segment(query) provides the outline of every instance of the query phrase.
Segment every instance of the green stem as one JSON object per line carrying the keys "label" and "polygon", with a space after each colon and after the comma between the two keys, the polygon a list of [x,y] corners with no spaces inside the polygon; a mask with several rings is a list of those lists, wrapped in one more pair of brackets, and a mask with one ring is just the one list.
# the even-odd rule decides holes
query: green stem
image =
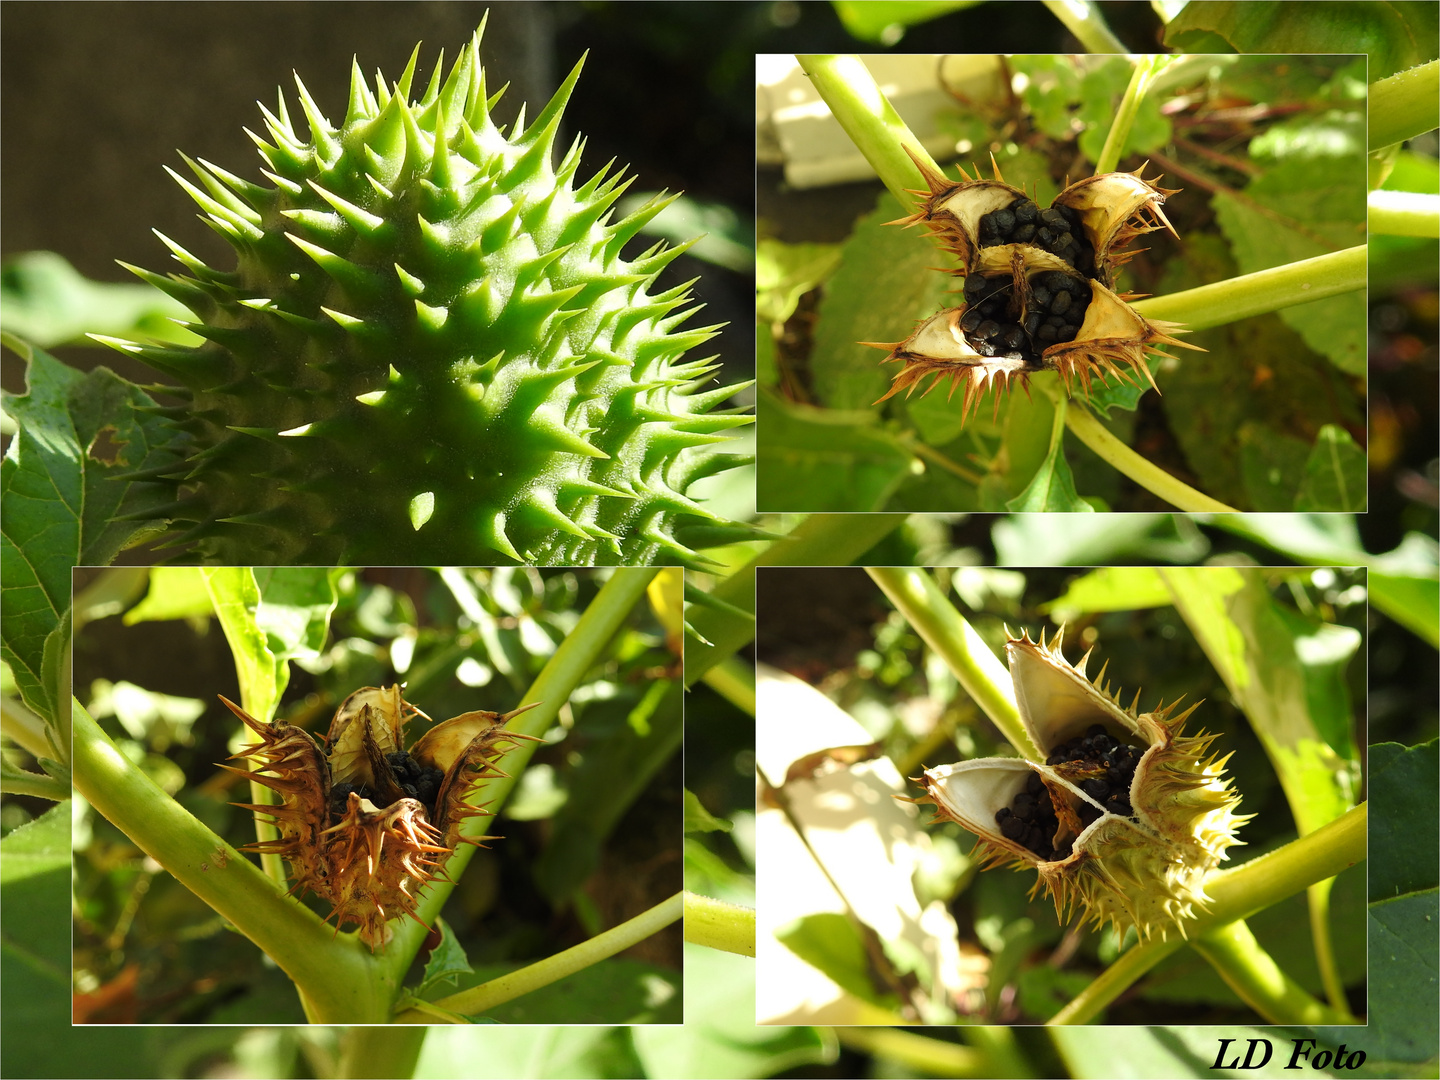
{"label": "green stem", "polygon": [[1190,512],[1236,513],[1235,509],[1196,490],[1147,460],[1122,442],[1106,429],[1090,411],[1078,405],[1066,413],[1067,427],[1078,439],[1109,464],[1144,488],[1182,510]]}
{"label": "green stem", "polygon": [[757,713],[755,671],[752,667],[732,656],[706,671],[703,677],[704,682],[728,701],[753,718]]}
{"label": "green stem", "polygon": [[1435,238],[1440,237],[1440,195],[1388,190],[1374,190],[1368,194],[1368,226],[1371,234],[1376,234]]}
{"label": "green stem", "polygon": [[1355,1017],[1350,1013],[1338,967],[1329,922],[1330,900],[1334,882],[1333,878],[1311,885],[1307,890],[1307,900],[1311,925],[1311,931],[1317,965],[1326,995],[1332,1009],[1345,1018],[1334,1022],[1343,1024],[1356,1023]]}
{"label": "green stem", "polygon": [[938,173],[939,169],[890,104],[859,57],[847,55],[797,55],[796,59],[840,125],[902,207],[909,208],[913,201],[912,190],[926,190],[927,186],[918,168],[903,149],[908,146],[915,155]]}
{"label": "green stem", "polygon": [[[849,565],[903,523],[907,514],[817,514],[807,517],[784,538],[772,544],[714,587],[710,594],[742,612],[754,615],[755,569],[761,565],[786,566],[842,566]],[[755,638],[754,620],[732,613],[697,605],[690,608],[687,615],[692,626],[709,644],[687,639],[684,680],[689,687],[701,678],[707,671]]]}
{"label": "green stem", "polygon": [[[1121,158],[1141,102],[1150,82],[1166,58],[1159,55],[1134,57],[1132,75],[1096,164],[1095,175],[1101,175],[1115,171]],[[1092,51],[1121,51],[1125,50],[1097,50]],[[1052,11],[1056,5],[1051,3]]]}
{"label": "green stem", "polygon": [[70,786],[46,774],[32,772],[12,766],[8,761],[0,762],[0,792],[41,798],[56,802],[65,801],[71,797]]}
{"label": "green stem", "polygon": [[[681,918],[683,908],[682,893],[676,894],[641,914],[574,947],[481,985],[436,1001],[435,1005],[444,1010],[468,1016],[478,1015],[493,1007],[557,981],[608,958],[641,941]],[[424,1016],[417,1010],[410,1010],[396,1018],[400,1023],[425,1023]]]}
{"label": "green stem", "polygon": [[74,788],[141,849],[269,955],[296,984],[314,1023],[384,1023],[399,983],[353,935],[336,935],[320,918],[288,896],[259,869],[171,798],[125,757],[77,701],[73,703]]}
{"label": "green stem", "polygon": [[0,733],[9,738],[35,758],[48,757],[57,757],[57,749],[51,745],[45,722],[18,698],[6,697],[0,700]]}
{"label": "green stem", "polygon": [[994,1071],[989,1056],[971,1047],[934,1038],[882,1027],[849,1027],[833,1029],[840,1042],[847,1047],[878,1058],[885,1058],[905,1066],[905,1073],[915,1070],[941,1077],[997,1077],[1011,1074]]}
{"label": "green stem", "polygon": [[1227,324],[1256,315],[1365,288],[1367,277],[1367,247],[1359,246],[1228,279],[1224,281],[1164,296],[1137,301],[1133,307],[1148,319],[1173,321],[1190,330],[1199,330]]}
{"label": "green stem", "polygon": [[[1192,938],[1256,913],[1309,886],[1336,875],[1365,858],[1369,804],[1362,804],[1305,836],[1235,868],[1214,874],[1205,884],[1212,901],[1207,910],[1185,928]],[[1152,939],[1129,949],[1050,1021],[1052,1025],[1088,1023],[1136,980],[1186,942],[1173,937],[1158,941]]]}
{"label": "green stem", "polygon": [[1081,43],[1089,53],[1124,53],[1128,51],[1108,27],[1098,6],[1093,0],[1045,0],[1045,5]]}
{"label": "green stem", "polygon": [[1237,995],[1269,1024],[1299,1026],[1334,1025],[1352,1023],[1354,1018],[1323,1005],[1286,975],[1258,942],[1245,922],[1239,920],[1214,929],[1193,941],[1191,946],[1214,968]]}
{"label": "green stem", "polygon": [[1021,721],[1009,672],[981,637],[941,591],[927,571],[917,568],[870,567],[866,570],[910,624],[955,674],[962,687],[1021,754],[1031,760],[1044,761],[1044,756],[1031,740]]}
{"label": "green stem", "polygon": [[380,1027],[358,1026],[345,1030],[340,1037],[340,1053],[336,1076],[342,1080],[360,1080],[364,1078],[408,1078],[414,1075],[427,1032],[426,1028],[387,1026]]}
{"label": "green stem", "polygon": [[686,891],[684,895],[684,935],[687,942],[751,957],[756,956],[755,933],[756,914],[753,909]]}
{"label": "green stem", "polygon": [[1431,61],[1379,80],[1369,86],[1369,147],[1372,151],[1430,131],[1440,125],[1440,108],[1436,105],[1440,97],[1440,61]]}
{"label": "green stem", "polygon": [[[644,601],[649,583],[660,571],[655,568],[617,568],[611,575],[516,707],[533,702],[543,703],[517,718],[509,727],[523,734],[541,736],[554,722],[557,714],[609,644],[635,606]],[[433,880],[417,906],[418,919],[432,927],[475,851],[474,845],[462,844],[444,866],[450,880]],[[523,742],[506,755],[504,766],[511,777],[488,780],[467,801],[484,804],[494,813],[502,806],[538,743]],[[428,931],[415,921],[396,922],[394,936],[381,958],[398,985]],[[461,834],[475,840],[486,834],[494,817],[471,817],[462,825]]]}

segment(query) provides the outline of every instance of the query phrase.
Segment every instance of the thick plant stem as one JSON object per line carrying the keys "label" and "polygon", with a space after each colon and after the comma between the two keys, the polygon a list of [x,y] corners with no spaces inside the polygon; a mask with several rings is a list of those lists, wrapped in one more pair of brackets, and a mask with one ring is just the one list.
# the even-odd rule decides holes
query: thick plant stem
{"label": "thick plant stem", "polygon": [[1368,227],[1371,234],[1440,238],[1440,195],[1401,191],[1377,190],[1368,194]]}
{"label": "thick plant stem", "polygon": [[1440,61],[1431,61],[1376,81],[1369,87],[1369,149],[1375,150],[1430,131],[1440,125],[1440,109],[1436,106],[1440,97]]}
{"label": "thick plant stem", "polygon": [[1019,752],[1031,760],[1042,761],[1045,757],[1030,739],[1021,722],[1009,672],[980,636],[940,590],[929,573],[922,569],[873,567],[866,570],[910,624],[951,669],[964,689]]}
{"label": "thick plant stem", "polygon": [[[713,588],[711,595],[741,612],[754,614],[755,572],[758,566],[847,566],[903,523],[907,514],[871,514],[814,514],[803,520],[784,539],[775,542]],[[690,624],[705,641],[687,640],[685,663],[685,683],[690,687],[710,669],[753,639],[755,632],[754,620],[729,612],[694,604],[687,612]]]}
{"label": "thick plant stem", "polygon": [[[1148,86],[1154,75],[1164,63],[1165,57],[1156,55],[1133,58],[1134,66],[1130,82],[1120,104],[1095,168],[1096,175],[1114,172],[1121,158],[1142,99]],[[1063,1],[1060,5],[1051,4],[1052,11],[1057,6],[1063,6]]]}
{"label": "thick plant stem", "polygon": [[307,1004],[307,1013],[318,1023],[384,1023],[398,985],[398,976],[390,976],[353,934],[337,936],[320,918],[289,897],[257,867],[187,811],[126,758],[77,701],[73,703],[75,789],[167,871],[268,954],[296,984]]}
{"label": "thick plant stem", "polygon": [[[657,568],[617,568],[604,585],[516,707],[534,702],[542,703],[510,724],[512,730],[537,737],[544,734],[575,688],[608,645],[636,604],[644,602],[649,583],[661,571]],[[444,866],[451,879],[431,882],[417,907],[416,917],[431,927],[476,850],[473,845],[462,843]],[[476,804],[483,801],[494,814],[505,801],[537,744],[525,741],[506,755],[505,768],[512,778],[490,779],[469,801]],[[413,921],[396,922],[394,938],[383,955],[395,979],[401,979],[428,932],[425,926]],[[462,827],[462,834],[476,840],[487,832],[493,817],[472,817]]]}
{"label": "thick plant stem", "polygon": [[974,1048],[908,1032],[879,1027],[850,1027],[833,1029],[841,1044],[874,1057],[888,1059],[906,1066],[906,1071],[915,1070],[929,1075],[960,1078],[1000,1077],[1013,1074],[995,1071],[988,1055]]}
{"label": "thick plant stem", "polygon": [[1196,939],[1191,946],[1209,962],[1236,994],[1269,1024],[1298,1026],[1335,1025],[1353,1022],[1353,1017],[1324,1005],[1293,981],[1260,946],[1246,923],[1242,919],[1219,927]]}
{"label": "thick plant stem", "polygon": [[[1284,846],[1240,866],[1215,874],[1205,884],[1211,900],[1208,910],[1187,926],[1187,935],[1195,937],[1265,909],[1312,884],[1334,876],[1365,858],[1367,833],[1368,804],[1361,804],[1333,821]],[[1165,940],[1149,940],[1130,949],[1048,1022],[1055,1025],[1087,1023],[1153,966],[1186,943],[1173,935]]]}
{"label": "thick plant stem", "polygon": [[902,207],[909,207],[913,199],[911,189],[925,190],[926,185],[916,165],[904,151],[906,146],[929,167],[940,171],[922,145],[895,111],[861,60],[854,55],[797,55],[797,61],[839,123]]}
{"label": "thick plant stem", "polygon": [[1078,406],[1067,411],[1066,422],[1069,430],[1082,442],[1104,460],[1135,482],[1183,511],[1196,512],[1237,513],[1235,509],[1196,490],[1147,460],[1111,434],[1089,410]]}
{"label": "thick plant stem", "polygon": [[1128,50],[1115,36],[1106,23],[1097,3],[1092,0],[1045,0],[1045,5],[1081,43],[1089,53],[1124,53]]}
{"label": "thick plant stem", "polygon": [[753,909],[686,891],[684,895],[684,937],[688,942],[752,957],[756,956],[755,933],[756,914]]}
{"label": "thick plant stem", "polygon": [[414,1075],[427,1031],[424,1027],[392,1026],[379,1027],[351,1027],[341,1035],[337,1080],[360,1080],[392,1078],[403,1080]]}
{"label": "thick plant stem", "polygon": [[[485,1010],[547,985],[610,957],[656,933],[682,916],[682,894],[678,893],[638,916],[589,940],[546,959],[481,985],[437,1001],[434,1005],[447,1012],[471,1016],[482,1014]],[[428,1015],[412,1009],[396,1018],[400,1023],[429,1023]]]}
{"label": "thick plant stem", "polygon": [[1236,277],[1170,295],[1139,300],[1133,305],[1145,318],[1179,322],[1188,330],[1200,330],[1231,323],[1253,316],[1366,288],[1367,247],[1359,246]]}

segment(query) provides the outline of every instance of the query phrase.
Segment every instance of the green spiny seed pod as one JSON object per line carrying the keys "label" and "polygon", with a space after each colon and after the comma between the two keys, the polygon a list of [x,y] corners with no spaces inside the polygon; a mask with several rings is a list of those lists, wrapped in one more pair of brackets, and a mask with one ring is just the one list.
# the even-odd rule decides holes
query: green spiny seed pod
{"label": "green spiny seed pod", "polygon": [[1175,704],[1140,714],[1137,699],[1126,709],[1105,683],[1103,670],[1093,684],[1084,673],[1089,654],[1072,667],[1060,652],[1061,635],[1036,643],[1027,634],[1006,643],[1021,721],[1046,761],[1031,762],[1015,758],[977,759],[926,771],[922,780],[928,794],[917,801],[935,804],[938,818],[954,821],[975,834],[991,864],[1009,862],[1039,871],[1035,889],[1049,892],[1062,914],[1072,910],[1100,925],[1111,921],[1121,932],[1133,925],[1143,938],[1177,929],[1184,937],[1187,923],[1206,904],[1205,881],[1236,843],[1235,830],[1248,818],[1235,813],[1239,799],[1223,776],[1224,761],[1207,756],[1213,735],[1183,736],[1182,727],[1196,705],[1175,716]]}
{"label": "green spiny seed pod", "polygon": [[492,122],[477,32],[443,81],[439,65],[423,94],[410,98],[418,48],[398,82],[369,85],[355,66],[344,120],[332,125],[296,78],[308,136],[300,135],[285,106],[263,111],[268,140],[255,135],[269,184],[254,184],[207,162],[187,161],[201,185],[176,177],[239,257],[234,271],[216,271],[162,235],[189,274],[164,276],[129,267],[195,312],[199,347],[157,347],[101,338],[177,380],[184,406],[161,410],[189,435],[184,460],[158,478],[175,484],[176,496],[166,515],[193,556],[210,562],[563,564],[697,563],[686,536],[713,532],[717,518],[686,495],[693,480],[739,463],[737,456],[696,453],[751,417],[719,407],[738,387],[699,389],[714,368],[708,361],[682,359],[717,328],[680,328],[693,311],[687,285],[654,292],[657,274],[686,247],[658,244],[631,260],[621,250],[670,200],[661,196],[617,222],[611,209],[629,181],[608,167],[580,182],[580,139],[554,167],[552,147],[579,66],[529,126],[522,111],[508,136]]}

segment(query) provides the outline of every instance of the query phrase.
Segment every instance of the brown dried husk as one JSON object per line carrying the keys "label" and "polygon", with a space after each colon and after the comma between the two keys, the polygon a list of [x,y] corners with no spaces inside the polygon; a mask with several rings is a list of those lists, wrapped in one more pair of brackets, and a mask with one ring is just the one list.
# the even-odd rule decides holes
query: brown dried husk
{"label": "brown dried husk", "polygon": [[[360,689],[343,701],[330,726],[328,755],[315,737],[281,719],[262,724],[230,701],[220,698],[260,740],[234,756],[255,763],[253,771],[221,765],[279,794],[279,804],[236,803],[274,821],[280,837],[250,845],[245,850],[281,855],[287,861],[293,892],[311,891],[329,903],[337,929],[348,923],[358,924],[360,937],[374,950],[388,940],[387,921],[400,917],[413,917],[423,888],[444,873],[444,865],[458,843],[482,843],[461,834],[465,819],[489,814],[467,798],[485,779],[508,776],[497,764],[508,748],[535,737],[507,730],[505,723],[536,705],[531,704],[504,714],[476,710],[434,726],[409,751],[421,765],[439,768],[444,775],[432,810],[419,800],[404,796],[384,756],[404,749],[405,725],[421,712],[402,698],[398,686]],[[331,791],[340,783],[363,784],[378,803],[351,790],[341,810],[331,811]]]}
{"label": "brown dried husk", "polygon": [[1088,283],[1093,298],[1076,339],[1047,347],[1034,364],[1009,356],[985,357],[969,345],[959,325],[969,305],[943,311],[919,323],[915,332],[903,342],[862,342],[888,351],[883,363],[898,362],[904,365],[879,403],[904,390],[908,397],[923,380],[934,376],[922,397],[948,378],[950,398],[963,385],[962,419],[977,411],[985,391],[994,387],[994,411],[1014,380],[1028,390],[1028,376],[1044,369],[1058,372],[1069,394],[1078,387],[1088,396],[1093,378],[1108,386],[1111,377],[1138,386],[1137,374],[1158,391],[1147,357],[1166,357],[1162,345],[1205,351],[1174,336],[1186,331],[1176,323],[1147,320],[1126,301],[1137,297],[1113,293],[1114,272],[1137,252],[1122,250],[1134,237],[1163,228],[1175,234],[1160,205],[1179,189],[1163,189],[1137,173],[1112,173],[1085,179],[1068,186],[1051,204],[1070,206],[1079,213],[1095,253],[1096,277],[1081,274],[1053,253],[1031,244],[978,245],[979,218],[1028,194],[1005,183],[992,156],[993,180],[970,176],[961,168],[962,181],[952,181],[911,154],[927,183],[927,190],[913,192],[921,202],[917,211],[893,224],[924,225],[960,263],[959,275],[1011,273],[1022,319],[1027,309],[1033,275],[1058,269]]}
{"label": "brown dried husk", "polygon": [[[1145,748],[1130,788],[1133,819],[1105,811],[1087,827],[1081,825],[1077,806],[1088,801],[1072,769],[1009,758],[978,759],[926,771],[920,781],[927,794],[916,801],[936,806],[936,820],[952,820],[978,837],[977,852],[988,866],[1005,864],[1038,871],[1031,897],[1045,891],[1053,898],[1062,921],[1078,914],[1099,926],[1109,921],[1121,933],[1132,926],[1143,939],[1175,930],[1185,937],[1187,924],[1209,902],[1204,883],[1238,841],[1234,831],[1249,818],[1235,813],[1240,799],[1222,774],[1227,760],[1208,754],[1215,735],[1184,736],[1184,724],[1198,704],[1176,715],[1177,702],[1140,714],[1137,698],[1126,708],[1104,680],[1104,670],[1092,684],[1084,674],[1089,653],[1072,668],[1060,652],[1060,633],[1050,643],[1024,635],[1007,643],[1023,724],[1044,755],[1095,722],[1138,739]],[[997,830],[993,814],[1012,800],[1031,772],[1040,774],[1060,822],[1054,841],[1074,844],[1067,857],[1049,862]]]}

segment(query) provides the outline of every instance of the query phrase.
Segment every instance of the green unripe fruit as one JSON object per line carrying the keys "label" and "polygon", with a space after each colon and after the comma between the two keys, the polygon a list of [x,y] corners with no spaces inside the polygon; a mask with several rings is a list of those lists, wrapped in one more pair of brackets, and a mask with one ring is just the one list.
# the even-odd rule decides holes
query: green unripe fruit
{"label": "green unripe fruit", "polygon": [[196,558],[214,562],[644,564],[700,561],[679,536],[717,535],[715,517],[685,495],[697,477],[739,463],[735,456],[696,453],[751,417],[718,407],[737,387],[699,391],[713,367],[705,360],[682,360],[716,328],[681,328],[691,313],[688,285],[654,293],[656,275],[685,247],[656,246],[628,261],[621,249],[670,200],[659,198],[617,222],[611,208],[629,181],[607,169],[578,184],[580,141],[553,167],[552,144],[579,66],[528,127],[522,112],[508,137],[491,122],[477,32],[442,82],[439,67],[424,93],[410,101],[417,50],[398,83],[369,87],[354,68],[346,117],[337,128],[327,121],[297,78],[309,138],[298,135],[282,100],[277,113],[264,112],[269,141],[255,136],[271,186],[253,184],[206,162],[189,162],[202,187],[175,176],[239,256],[235,271],[218,272],[162,236],[191,276],[133,271],[184,303],[198,318],[186,327],[207,340],[196,348],[164,348],[107,340],[179,381],[185,408],[162,410],[189,435],[184,461],[164,474],[178,494],[167,514]]}

